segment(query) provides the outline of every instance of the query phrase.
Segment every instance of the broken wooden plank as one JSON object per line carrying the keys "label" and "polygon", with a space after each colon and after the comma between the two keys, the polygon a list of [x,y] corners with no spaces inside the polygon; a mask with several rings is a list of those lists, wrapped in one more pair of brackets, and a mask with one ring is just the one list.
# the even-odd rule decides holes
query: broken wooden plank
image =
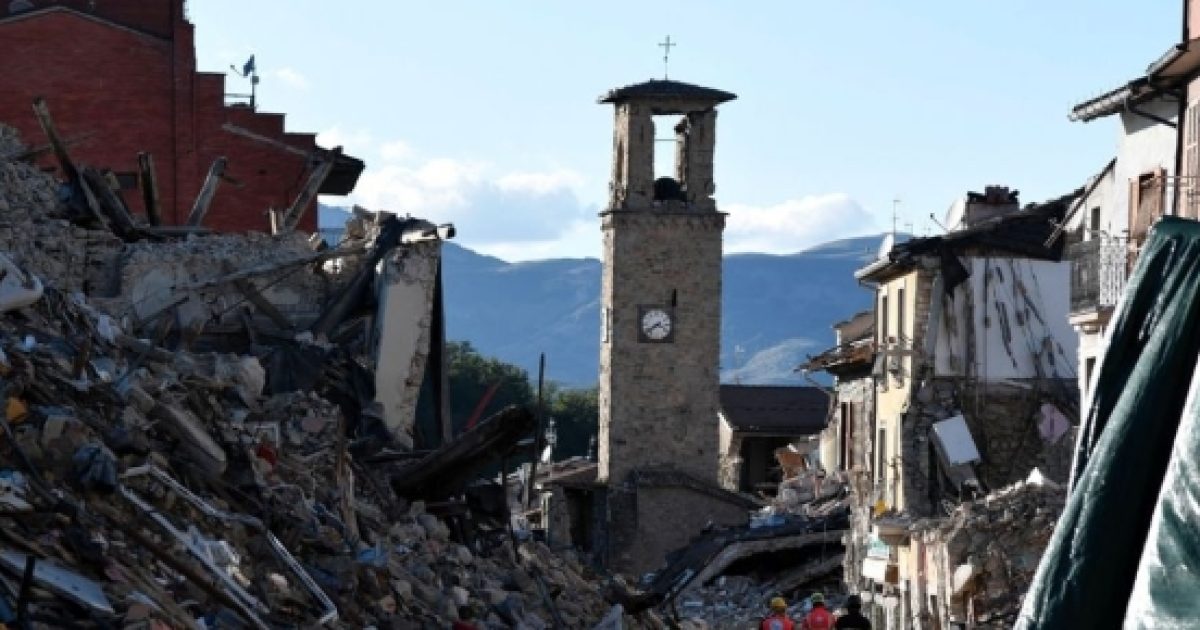
{"label": "broken wooden plank", "polygon": [[208,212],[227,164],[227,159],[223,156],[217,158],[211,166],[207,176],[190,212],[185,225],[190,226],[199,226]]}
{"label": "broken wooden plank", "polygon": [[297,226],[310,205],[316,197],[320,188],[331,173],[335,164],[342,154],[342,147],[337,147],[324,154],[322,161],[313,168],[306,184],[285,214],[281,231],[285,233],[290,232]]}
{"label": "broken wooden plank", "polygon": [[97,203],[96,209],[107,219],[111,222],[113,232],[125,240],[136,240],[139,236],[138,229],[124,203],[112,188],[106,176],[93,168],[85,166],[80,173]]}
{"label": "broken wooden plank", "polygon": [[[291,321],[272,303],[263,296],[253,282],[244,278],[239,278],[232,281],[235,287],[257,310],[265,315],[281,330],[286,331],[293,328]],[[227,273],[233,273],[234,268],[230,261],[226,260],[222,265],[222,269]]]}
{"label": "broken wooden plank", "polygon": [[60,167],[66,177],[71,180],[78,180],[79,173],[70,156],[66,144],[59,135],[45,99],[39,96],[34,99],[33,110],[54,152]]}
{"label": "broken wooden plank", "polygon": [[454,440],[419,460],[402,467],[391,479],[392,487],[398,496],[413,499],[443,499],[457,494],[496,458],[511,452],[518,442],[534,429],[535,421],[533,413],[525,407],[511,406],[482,421],[473,429],[457,436]]}
{"label": "broken wooden plank", "polygon": [[83,195],[83,202],[86,207],[86,211],[106,230],[112,230],[110,223],[101,209],[99,200],[95,191],[85,178],[79,177],[77,172],[76,176],[72,181],[72,185],[78,189]]}
{"label": "broken wooden plank", "polygon": [[175,358],[175,353],[132,336],[121,334],[116,337],[115,340],[118,346],[124,349],[144,356],[149,359],[163,363],[172,364]]}
{"label": "broken wooden plank", "polygon": [[155,168],[152,156],[145,152],[140,152],[138,156],[139,174],[139,182],[142,194],[144,206],[148,221],[151,226],[160,226],[162,222],[158,186]]}

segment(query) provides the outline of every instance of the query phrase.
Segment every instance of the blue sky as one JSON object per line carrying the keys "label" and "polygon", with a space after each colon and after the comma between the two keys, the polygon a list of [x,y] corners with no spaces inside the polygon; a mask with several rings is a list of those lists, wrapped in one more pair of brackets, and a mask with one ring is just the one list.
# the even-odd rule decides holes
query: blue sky
{"label": "blue sky", "polygon": [[287,113],[289,130],[320,132],[323,144],[340,144],[369,165],[351,202],[457,224],[461,244],[511,260],[599,254],[600,236],[595,214],[605,202],[610,164],[612,111],[594,101],[606,89],[663,75],[661,49],[655,45],[669,34],[678,45],[671,54],[670,77],[736,92],[740,98],[722,107],[718,125],[716,176],[720,208],[730,213],[725,251],[793,252],[827,240],[881,231],[890,227],[893,199],[900,198],[901,230],[909,223],[917,234],[936,229],[927,216],[940,216],[957,196],[993,183],[1019,188],[1023,201],[1045,200],[1079,186],[1116,150],[1117,122],[1070,123],[1065,116],[1073,104],[1132,79],[1180,37],[1181,0],[832,1],[748,2],[684,1],[535,2],[527,0],[438,2],[270,0],[192,0],[200,69],[218,71],[257,55],[262,109]]}

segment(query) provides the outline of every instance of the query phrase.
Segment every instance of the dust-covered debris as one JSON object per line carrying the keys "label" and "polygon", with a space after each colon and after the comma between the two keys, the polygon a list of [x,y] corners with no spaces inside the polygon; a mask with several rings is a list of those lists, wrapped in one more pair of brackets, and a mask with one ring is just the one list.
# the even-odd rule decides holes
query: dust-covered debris
{"label": "dust-covered debris", "polygon": [[[120,239],[105,227],[67,211],[61,184],[28,164],[3,158],[24,151],[12,132],[0,125],[0,253],[10,258],[19,282],[0,284],[0,300],[20,298],[0,318],[0,486],[0,624],[35,628],[446,627],[455,622],[490,628],[589,627],[607,616],[624,627],[654,627],[653,615],[625,616],[604,599],[601,579],[572,556],[514,536],[504,520],[477,515],[452,491],[432,504],[395,493],[392,475],[406,470],[391,458],[413,447],[381,427],[372,398],[369,313],[363,314],[355,297],[374,265],[365,256],[378,252],[377,241],[396,225],[378,215],[356,214],[347,240],[331,251],[298,235],[190,235],[184,238]],[[425,234],[406,225],[395,242]],[[249,291],[235,281],[267,279]],[[329,326],[306,333],[322,320]]]}

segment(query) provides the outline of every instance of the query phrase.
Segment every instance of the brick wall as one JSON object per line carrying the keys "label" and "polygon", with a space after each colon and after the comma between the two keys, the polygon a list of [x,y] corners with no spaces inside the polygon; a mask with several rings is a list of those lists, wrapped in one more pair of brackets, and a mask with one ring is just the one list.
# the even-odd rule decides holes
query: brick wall
{"label": "brick wall", "polygon": [[[227,121],[309,152],[315,145],[314,135],[284,133],[283,115],[256,113],[247,108],[224,106],[224,74],[196,74],[193,27],[181,18],[181,0],[109,0],[97,3],[94,13],[86,0],[53,3],[80,11],[45,9],[0,19],[0,58],[4,59],[4,90],[0,91],[0,120],[17,128],[30,145],[46,141],[31,108],[36,96],[46,97],[60,134],[69,139],[88,136],[69,150],[76,161],[121,173],[137,173],[137,154],[145,150],[155,158],[164,222],[183,223],[214,159],[223,155],[229,159],[228,174],[243,183],[240,188],[223,182],[204,224],[220,231],[268,230],[267,208],[285,209],[305,182],[307,159],[225,132],[222,127]],[[122,195],[135,214],[145,213],[139,190],[126,190]],[[300,225],[303,230],[316,231],[315,202]],[[53,158],[46,157],[42,165],[53,166]]]}

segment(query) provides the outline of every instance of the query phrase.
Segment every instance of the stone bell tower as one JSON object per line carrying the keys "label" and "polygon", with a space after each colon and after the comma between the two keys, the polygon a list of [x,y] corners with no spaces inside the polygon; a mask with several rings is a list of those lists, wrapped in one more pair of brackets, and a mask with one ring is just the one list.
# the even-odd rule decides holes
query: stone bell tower
{"label": "stone bell tower", "polygon": [[[731,93],[670,80],[653,80],[609,91],[599,102],[615,105],[614,151],[608,208],[601,214],[604,245],[602,288],[602,341],[600,365],[598,482],[607,487],[609,557],[616,568],[643,570],[656,566],[666,552],[687,542],[706,522],[727,520],[728,507],[706,491],[718,481],[718,415],[723,213],[716,211],[713,166],[717,105],[736,98]],[[673,137],[657,137],[655,120],[673,125],[657,132],[673,132],[674,171],[655,177],[655,150],[668,148]],[[699,497],[681,487],[689,485],[706,488]]]}

